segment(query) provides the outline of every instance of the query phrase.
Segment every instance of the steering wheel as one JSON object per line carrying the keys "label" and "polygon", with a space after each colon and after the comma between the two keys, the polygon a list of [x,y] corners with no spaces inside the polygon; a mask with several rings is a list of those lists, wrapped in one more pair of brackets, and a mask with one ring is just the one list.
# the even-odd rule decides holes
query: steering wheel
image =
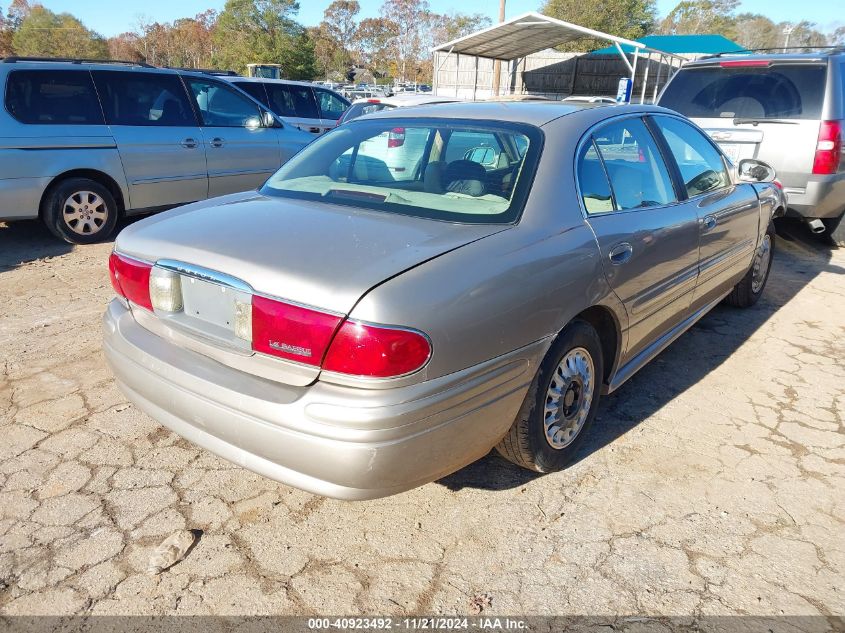
{"label": "steering wheel", "polygon": [[687,190],[695,190],[699,192],[705,192],[715,187],[721,180],[719,174],[713,170],[708,170],[697,175],[685,184]]}

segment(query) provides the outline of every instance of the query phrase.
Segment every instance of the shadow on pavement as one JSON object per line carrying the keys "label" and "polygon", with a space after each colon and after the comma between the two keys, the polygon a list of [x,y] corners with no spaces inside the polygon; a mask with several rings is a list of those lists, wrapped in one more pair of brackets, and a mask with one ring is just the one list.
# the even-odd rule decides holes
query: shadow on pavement
{"label": "shadow on pavement", "polygon": [[72,251],[74,246],[58,239],[38,220],[27,220],[8,223],[0,223],[0,273],[13,269],[22,264],[42,259],[63,255]]}
{"label": "shadow on pavement", "polygon": [[[764,323],[818,275],[823,272],[845,274],[845,268],[830,263],[832,252],[837,248],[811,234],[803,222],[784,219],[778,223],[778,236],[772,272],[761,300],[751,308],[743,310],[719,305],[614,393],[603,398],[595,421],[574,463],[581,461],[625,434],[717,368]],[[508,462],[494,452],[461,470],[437,482],[453,491],[467,487],[488,490],[504,490],[518,487],[541,475],[527,471]]]}

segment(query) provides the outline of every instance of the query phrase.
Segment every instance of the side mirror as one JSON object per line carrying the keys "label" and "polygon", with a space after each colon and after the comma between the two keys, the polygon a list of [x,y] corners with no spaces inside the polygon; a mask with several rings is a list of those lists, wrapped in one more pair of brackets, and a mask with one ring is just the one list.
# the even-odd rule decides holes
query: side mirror
{"label": "side mirror", "polygon": [[283,127],[277,120],[271,112],[267,111],[262,111],[262,117],[261,115],[262,123],[263,127],[271,128],[276,127]]}
{"label": "side mirror", "polygon": [[737,166],[737,174],[738,180],[744,182],[765,183],[769,183],[775,180],[776,176],[775,170],[765,162],[754,159],[741,159]]}

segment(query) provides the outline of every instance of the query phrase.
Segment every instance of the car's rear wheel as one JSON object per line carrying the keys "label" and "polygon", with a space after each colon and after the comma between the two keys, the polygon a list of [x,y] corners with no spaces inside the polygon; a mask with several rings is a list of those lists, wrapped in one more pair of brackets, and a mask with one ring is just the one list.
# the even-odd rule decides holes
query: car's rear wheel
{"label": "car's rear wheel", "polygon": [[742,308],[751,307],[758,301],[763,292],[769,276],[773,259],[775,244],[775,228],[771,222],[757,249],[751,267],[745,276],[733,289],[725,300],[729,305]]}
{"label": "car's rear wheel", "polygon": [[828,218],[823,220],[828,237],[836,246],[845,247],[845,213],[837,218]]}
{"label": "car's rear wheel", "polygon": [[118,217],[118,207],[112,194],[106,187],[95,181],[84,178],[70,178],[59,183],[51,189],[44,201],[43,219],[47,226],[57,237],[74,244],[89,244],[98,242],[109,238],[114,230]]}
{"label": "car's rear wheel", "polygon": [[575,320],[564,329],[549,351],[534,379],[517,418],[509,431],[496,448],[501,455],[518,465],[539,472],[552,472],[562,469],[572,461],[596,414],[603,377],[603,358],[600,340],[594,328],[585,321]]}

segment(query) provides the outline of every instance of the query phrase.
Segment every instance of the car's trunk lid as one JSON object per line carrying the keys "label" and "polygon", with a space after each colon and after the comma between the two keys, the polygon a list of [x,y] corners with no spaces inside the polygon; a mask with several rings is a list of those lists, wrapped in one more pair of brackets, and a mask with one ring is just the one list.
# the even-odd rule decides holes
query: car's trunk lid
{"label": "car's trunk lid", "polygon": [[[253,292],[340,315],[347,315],[362,296],[377,285],[428,260],[507,228],[501,225],[465,225],[316,202],[267,197],[253,193],[230,197],[224,204],[201,203],[152,217],[130,226],[119,235],[115,248],[121,254],[189,273],[182,285],[185,306],[196,306],[196,315],[185,315],[188,333],[197,335],[210,345],[238,352],[233,330],[234,302]],[[306,384],[317,377],[319,368],[303,372],[301,366],[295,373],[273,376],[292,384]],[[228,291],[216,297],[205,280],[228,280]],[[146,316],[138,321],[149,328],[159,327]]]}

